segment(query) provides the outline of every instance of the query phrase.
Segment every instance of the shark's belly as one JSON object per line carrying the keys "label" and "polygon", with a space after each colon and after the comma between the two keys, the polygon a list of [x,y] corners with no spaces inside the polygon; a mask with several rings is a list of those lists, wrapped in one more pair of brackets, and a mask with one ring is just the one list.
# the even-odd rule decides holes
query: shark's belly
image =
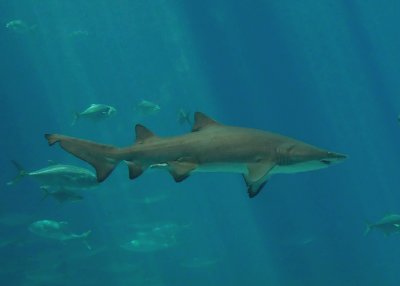
{"label": "shark's belly", "polygon": [[[194,170],[193,172],[216,172],[235,173],[248,174],[248,168],[245,163],[231,163],[227,164],[219,163],[209,163],[207,164],[203,164]],[[269,175],[280,174],[287,174],[305,172],[316,169],[311,167],[309,169],[305,166],[283,166],[277,165],[270,171]]]}
{"label": "shark's belly", "polygon": [[245,164],[239,163],[225,163],[227,164],[221,163],[210,163],[206,164],[203,164],[198,167],[193,171],[196,172],[216,172],[235,173],[248,173],[247,168]]}
{"label": "shark's belly", "polygon": [[271,174],[287,174],[305,172],[321,169],[326,167],[329,165],[322,165],[317,162],[305,162],[307,163],[303,163],[288,165],[277,165],[271,170]]}

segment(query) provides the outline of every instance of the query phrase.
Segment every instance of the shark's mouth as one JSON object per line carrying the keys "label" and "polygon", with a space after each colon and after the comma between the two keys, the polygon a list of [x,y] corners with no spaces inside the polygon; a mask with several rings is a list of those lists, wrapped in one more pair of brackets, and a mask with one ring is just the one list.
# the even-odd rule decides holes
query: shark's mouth
{"label": "shark's mouth", "polygon": [[330,152],[328,152],[328,156],[323,159],[320,160],[320,162],[326,165],[331,165],[332,163],[336,163],[341,161],[348,157],[347,156],[342,154]]}
{"label": "shark's mouth", "polygon": [[324,164],[329,165],[333,162],[332,161],[325,159],[319,161]]}

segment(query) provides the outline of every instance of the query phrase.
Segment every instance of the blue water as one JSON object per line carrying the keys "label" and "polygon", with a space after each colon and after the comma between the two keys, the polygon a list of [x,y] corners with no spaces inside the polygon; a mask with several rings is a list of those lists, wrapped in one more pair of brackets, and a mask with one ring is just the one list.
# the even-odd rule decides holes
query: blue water
{"label": "blue water", "polygon": [[[376,221],[389,213],[400,213],[400,178],[398,171],[400,128],[397,119],[399,109],[400,38],[398,33],[400,1],[234,1],[130,1],[16,0],[0,2],[0,108],[1,139],[0,236],[0,285],[400,285],[400,237],[398,233],[387,237],[377,230],[363,236],[366,221]],[[45,200],[37,182],[28,178],[11,187],[5,184],[17,174],[10,160],[17,160],[29,171],[47,166],[47,160],[92,168],[57,147],[49,148],[43,137],[43,133],[56,132],[120,146],[130,145],[134,140],[134,124],[140,122],[160,136],[178,135],[190,131],[189,126],[177,123],[177,112],[182,108],[191,112],[199,110],[226,124],[263,129],[284,134],[327,149],[348,154],[349,158],[342,164],[314,172],[274,176],[257,197],[249,200],[242,177],[236,174],[198,173],[177,185],[166,171],[148,172],[131,182],[122,163],[105,182],[95,189],[83,191],[83,202],[59,204],[50,198]],[[122,249],[120,245],[133,239],[139,231],[133,225],[146,223],[172,223],[177,226],[176,245],[160,250],[141,253]],[[64,243],[36,236],[28,230],[30,223],[44,219],[67,221],[75,234],[93,230],[88,240],[93,249],[89,250],[79,242]],[[117,115],[101,122],[81,121],[71,127],[73,113],[84,109],[92,103],[109,104],[116,107]],[[160,113],[148,116],[137,114],[135,107],[143,99],[160,104]],[[6,28],[6,23],[19,19],[27,25],[22,32]],[[161,201],[147,204],[137,202],[141,198],[161,195]]]}

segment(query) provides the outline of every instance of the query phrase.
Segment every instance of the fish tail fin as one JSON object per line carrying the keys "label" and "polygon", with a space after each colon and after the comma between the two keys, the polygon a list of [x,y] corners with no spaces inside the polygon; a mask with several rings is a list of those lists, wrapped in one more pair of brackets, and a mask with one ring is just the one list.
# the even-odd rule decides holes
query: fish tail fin
{"label": "fish tail fin", "polygon": [[100,144],[95,142],[90,141],[58,134],[45,134],[45,138],[46,138],[50,146],[58,142],[62,148],[73,155],[89,163],[95,168],[98,182],[104,181],[111,173],[121,160],[117,158],[116,154],[117,148],[111,145]]}
{"label": "fish tail fin", "polygon": [[73,120],[71,124],[71,126],[74,126],[79,118],[80,116],[81,115],[77,112],[74,112],[73,116]]}
{"label": "fish tail fin", "polygon": [[14,160],[11,161],[18,171],[18,173],[16,177],[12,180],[6,183],[8,185],[13,185],[19,182],[22,178],[28,174],[28,173],[19,163]]}
{"label": "fish tail fin", "polygon": [[85,232],[80,235],[82,239],[85,239],[89,237],[89,236],[92,232],[93,231],[89,230]]}
{"label": "fish tail fin", "polygon": [[82,241],[87,248],[88,250],[92,250],[92,246],[88,243],[87,239],[91,233],[92,231],[90,230],[86,232],[85,232],[78,236],[82,239]]}
{"label": "fish tail fin", "polygon": [[191,117],[191,113],[189,112],[185,112],[184,110],[180,110],[179,113],[178,117],[178,121],[182,126],[185,122],[186,123],[188,124],[190,128],[194,125],[193,124],[190,118]]}
{"label": "fish tail fin", "polygon": [[372,226],[372,224],[368,222],[366,222],[366,227],[364,231],[364,236],[368,235],[371,230]]}

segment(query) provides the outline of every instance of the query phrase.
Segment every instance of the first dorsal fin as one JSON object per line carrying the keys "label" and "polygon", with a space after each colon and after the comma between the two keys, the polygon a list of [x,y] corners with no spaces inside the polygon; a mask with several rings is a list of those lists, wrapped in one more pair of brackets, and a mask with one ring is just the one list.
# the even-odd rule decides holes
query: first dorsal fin
{"label": "first dorsal fin", "polygon": [[202,129],[206,127],[211,125],[215,125],[219,124],[218,122],[201,112],[195,112],[194,117],[194,124],[192,128],[192,132],[200,131]]}
{"label": "first dorsal fin", "polygon": [[151,138],[155,138],[156,137],[154,133],[144,126],[139,124],[138,123],[135,127],[136,137],[136,143],[142,143],[147,140]]}

